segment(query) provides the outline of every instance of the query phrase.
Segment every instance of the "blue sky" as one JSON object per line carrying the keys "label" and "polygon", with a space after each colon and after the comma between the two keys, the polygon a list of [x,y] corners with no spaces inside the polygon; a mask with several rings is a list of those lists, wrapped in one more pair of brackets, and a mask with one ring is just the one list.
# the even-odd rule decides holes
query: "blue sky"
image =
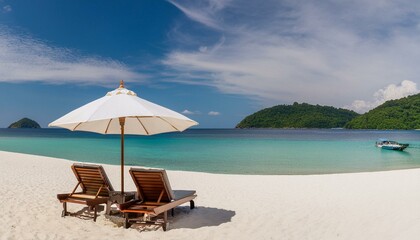
{"label": "blue sky", "polygon": [[199,122],[201,128],[232,128],[245,116],[259,109],[279,104],[290,104],[296,101],[346,108],[364,112],[387,100],[418,93],[420,50],[420,1],[365,1],[359,0],[345,1],[277,1],[194,0],[188,1],[173,0],[167,1],[108,1],[0,0],[0,101],[0,127],[7,127],[10,123],[23,117],[32,118],[44,126],[73,109],[102,96],[117,87],[120,79],[125,79],[127,87],[143,98],[182,113]]}

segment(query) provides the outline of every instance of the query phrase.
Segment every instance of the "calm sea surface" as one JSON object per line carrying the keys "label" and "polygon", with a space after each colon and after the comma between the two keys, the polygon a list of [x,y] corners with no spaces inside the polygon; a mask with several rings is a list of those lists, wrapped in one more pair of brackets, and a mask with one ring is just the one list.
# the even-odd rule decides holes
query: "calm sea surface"
{"label": "calm sea surface", "polygon": [[[420,167],[420,131],[405,131],[331,130],[281,130],[194,129],[179,133],[171,133],[152,136],[125,136],[125,159],[126,165],[138,165],[176,170],[196,171],[218,173],[243,174],[313,174],[376,171],[415,168]],[[62,158],[76,161],[113,164],[118,165],[120,161],[120,140],[119,135],[104,135],[81,132],[73,132],[63,129],[0,129],[0,150]],[[374,144],[378,138],[387,138],[404,143],[409,143],[410,147],[403,152],[377,149]]]}

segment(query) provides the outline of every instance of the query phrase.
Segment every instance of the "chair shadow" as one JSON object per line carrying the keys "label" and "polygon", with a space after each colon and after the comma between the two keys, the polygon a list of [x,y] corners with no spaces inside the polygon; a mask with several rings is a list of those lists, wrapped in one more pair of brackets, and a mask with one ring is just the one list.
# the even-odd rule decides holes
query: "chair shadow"
{"label": "chair shadow", "polygon": [[[94,215],[93,210],[89,209],[90,208],[86,206],[76,212],[68,212],[68,216],[75,217],[80,218],[78,219],[88,220],[92,220],[93,216]],[[105,211],[105,207],[101,205],[98,205],[97,211],[99,217],[99,213]]]}
{"label": "chair shadow", "polygon": [[197,229],[202,227],[217,226],[226,223],[231,222],[232,217],[237,213],[235,211],[217,208],[207,207],[203,207],[199,206],[191,210],[188,206],[183,206],[175,208],[174,217],[169,218],[169,230],[182,228]]}
{"label": "chair shadow", "polygon": [[[169,210],[168,215],[169,226],[167,231],[178,229],[186,228],[193,229],[197,229],[202,227],[217,226],[221,225],[221,224],[230,222],[232,218],[236,214],[235,211],[228,210],[208,207],[201,207],[197,206],[191,210],[189,206],[180,206],[174,209],[174,216],[171,215]],[[131,227],[138,230],[139,232],[150,231],[155,231],[161,229],[161,226],[151,225],[138,224],[134,223]]]}

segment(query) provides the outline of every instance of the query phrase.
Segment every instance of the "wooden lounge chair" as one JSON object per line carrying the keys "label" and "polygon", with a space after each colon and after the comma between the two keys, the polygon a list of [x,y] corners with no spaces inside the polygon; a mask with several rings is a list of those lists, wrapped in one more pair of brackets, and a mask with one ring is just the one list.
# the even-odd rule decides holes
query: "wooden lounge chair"
{"label": "wooden lounge chair", "polygon": [[[57,194],[58,199],[63,205],[62,218],[70,214],[67,210],[67,203],[74,203],[78,204],[87,205],[89,209],[94,211],[93,220],[96,221],[97,215],[97,209],[99,204],[107,203],[109,192],[114,190],[102,166],[98,165],[84,164],[73,164],[71,167],[76,177],[78,182],[74,189],[71,193],[61,194]],[[76,192],[79,187],[80,187],[82,191]]]}
{"label": "wooden lounge chair", "polygon": [[[173,209],[178,206],[184,203],[190,202],[190,209],[194,209],[194,203],[193,199],[197,196],[196,191],[178,190],[172,191],[165,169],[153,169],[131,168],[129,172],[137,188],[137,199],[124,203],[119,205],[120,209],[124,214],[124,227],[128,229],[130,222],[133,222],[143,224],[147,224],[162,225],[163,230],[166,231],[168,223],[167,218],[167,211],[172,209],[172,216],[173,214]],[[161,214],[163,215],[163,219],[158,219],[152,222],[151,217],[156,218]],[[142,216],[139,218],[131,218],[130,216],[135,214]]]}

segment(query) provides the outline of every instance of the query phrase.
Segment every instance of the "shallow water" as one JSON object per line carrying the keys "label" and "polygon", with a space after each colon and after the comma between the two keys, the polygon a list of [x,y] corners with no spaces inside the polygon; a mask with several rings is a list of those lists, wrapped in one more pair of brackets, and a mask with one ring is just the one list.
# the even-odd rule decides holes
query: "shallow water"
{"label": "shallow water", "polygon": [[[249,130],[231,129],[194,129],[179,133],[171,133],[152,136],[125,136],[125,165],[139,165],[151,167],[159,167],[174,170],[196,171],[218,173],[243,174],[313,174],[376,171],[413,168],[420,168],[420,131],[382,131],[360,130],[261,130],[253,129]],[[77,161],[113,164],[120,164],[120,140],[119,135],[104,135],[81,132],[72,132],[62,129],[0,129],[0,150],[48,156],[68,159]],[[378,149],[373,145],[378,138],[387,138],[404,143],[409,143],[410,147],[403,152]]]}

